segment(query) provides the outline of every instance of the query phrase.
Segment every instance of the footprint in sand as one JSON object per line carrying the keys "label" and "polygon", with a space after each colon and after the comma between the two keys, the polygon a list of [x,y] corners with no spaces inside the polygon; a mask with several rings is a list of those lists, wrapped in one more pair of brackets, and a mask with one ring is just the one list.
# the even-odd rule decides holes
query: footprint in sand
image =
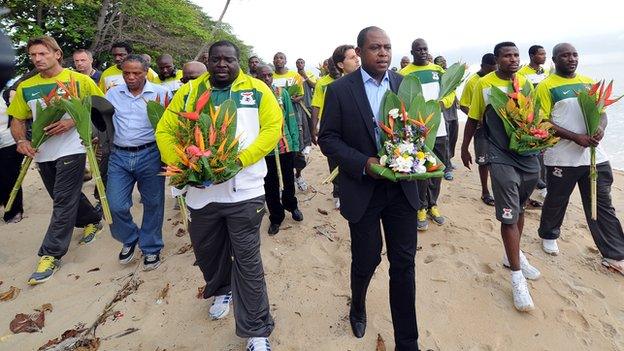
{"label": "footprint in sand", "polygon": [[567,321],[570,326],[575,327],[579,327],[585,331],[589,331],[590,325],[586,318],[579,312],[575,310],[562,310],[560,314],[561,319]]}
{"label": "footprint in sand", "polygon": [[435,255],[429,255],[425,257],[424,262],[426,264],[428,264],[436,260],[434,259],[437,259],[437,256]]}
{"label": "footprint in sand", "polygon": [[431,246],[434,250],[436,253],[440,253],[443,255],[454,255],[457,251],[456,247],[454,245],[443,243],[432,243]]}
{"label": "footprint in sand", "polygon": [[486,274],[492,274],[496,271],[492,268],[491,264],[490,264],[483,263],[479,264],[479,271]]}

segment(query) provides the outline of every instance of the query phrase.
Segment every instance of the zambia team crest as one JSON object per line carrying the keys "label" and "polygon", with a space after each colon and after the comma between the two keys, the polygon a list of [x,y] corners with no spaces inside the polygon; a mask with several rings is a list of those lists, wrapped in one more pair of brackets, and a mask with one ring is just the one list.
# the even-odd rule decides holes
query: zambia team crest
{"label": "zambia team crest", "polygon": [[512,210],[513,209],[507,208],[503,208],[502,211],[503,211],[502,216],[502,218],[507,219],[513,219]]}
{"label": "zambia team crest", "polygon": [[432,72],[432,78],[434,81],[438,81],[439,79],[439,74],[436,72]]}
{"label": "zambia team crest", "polygon": [[562,171],[564,171],[560,168],[555,167],[553,170],[552,175],[561,178],[563,177]]}
{"label": "zambia team crest", "polygon": [[255,105],[256,103],[253,92],[242,92],[241,95],[240,104],[243,105]]}

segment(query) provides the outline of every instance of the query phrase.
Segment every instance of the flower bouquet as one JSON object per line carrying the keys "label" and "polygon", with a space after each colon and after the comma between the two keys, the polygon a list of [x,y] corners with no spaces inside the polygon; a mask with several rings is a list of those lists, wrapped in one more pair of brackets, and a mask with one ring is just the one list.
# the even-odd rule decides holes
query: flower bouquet
{"label": "flower bouquet", "polygon": [[[46,108],[43,107],[40,101],[36,101],[36,117],[32,124],[31,146],[36,150],[50,137],[45,132],[45,127],[60,120],[65,113],[62,107],[55,99],[57,90],[55,86],[47,96],[43,98]],[[12,189],[8,200],[5,206],[5,210],[6,212],[10,211],[18,193],[22,183],[33,159],[32,157],[26,156],[23,160],[18,177]]]}
{"label": "flower bouquet", "polygon": [[72,76],[69,85],[64,84],[63,82],[57,81],[57,86],[65,92],[62,98],[57,99],[57,100],[70,117],[74,120],[76,129],[82,142],[86,149],[88,162],[96,185],[105,220],[108,224],[112,224],[112,215],[108,203],[104,184],[100,173],[92,139],[92,125],[91,118],[92,96],[86,95],[81,98],[78,94],[78,90],[76,82]]}
{"label": "flower bouquet", "polygon": [[[605,82],[601,81],[588,88],[577,93],[577,99],[583,115],[587,131],[587,135],[592,136],[596,134],[600,124],[601,117],[607,107],[621,99],[624,95],[616,98],[611,99],[613,84],[613,80],[605,87]],[[596,167],[596,152],[594,146],[590,146],[590,187],[591,209],[591,218],[597,221],[597,179],[598,175]]]}
{"label": "flower bouquet", "polygon": [[222,183],[234,177],[243,168],[237,163],[239,136],[235,136],[237,120],[236,112],[237,108],[236,103],[230,99],[224,101],[220,106],[216,107],[209,103],[211,94],[208,88],[202,83],[193,112],[179,112],[178,127],[176,131],[177,145],[173,146],[180,160],[176,163],[167,165],[162,175],[170,177],[170,184],[176,188],[181,189],[188,185],[202,187]]}
{"label": "flower bouquet", "polygon": [[425,101],[422,92],[422,88],[418,79],[413,76],[405,76],[399,88],[398,95],[389,90],[384,96],[380,118],[378,125],[380,129],[380,142],[381,146],[379,152],[380,161],[379,165],[372,164],[372,171],[383,177],[392,181],[407,180],[422,180],[434,177],[442,177],[445,166],[431,150],[435,141],[436,132],[441,121],[440,107],[437,100]]}
{"label": "flower bouquet", "polygon": [[543,117],[539,99],[535,98],[528,81],[525,86],[521,88],[516,74],[513,81],[513,92],[507,93],[496,87],[491,87],[490,103],[497,113],[503,122],[506,133],[510,140],[509,145],[509,149],[521,155],[533,155],[553,146],[558,142],[560,138],[554,135],[554,130],[551,123],[543,120]]}
{"label": "flower bouquet", "polygon": [[[377,126],[381,129],[380,136],[380,164],[371,166],[374,172],[392,181],[407,180],[421,180],[443,176],[445,166],[432,151],[435,144],[437,130],[442,120],[440,101],[447,96],[455,91],[465,77],[466,65],[460,62],[452,64],[441,79],[438,100],[425,100],[420,80],[415,76],[408,75],[404,77],[398,91],[398,95],[389,90],[385,93],[380,112],[380,120]],[[337,166],[322,183],[326,184],[332,181],[340,173]]]}

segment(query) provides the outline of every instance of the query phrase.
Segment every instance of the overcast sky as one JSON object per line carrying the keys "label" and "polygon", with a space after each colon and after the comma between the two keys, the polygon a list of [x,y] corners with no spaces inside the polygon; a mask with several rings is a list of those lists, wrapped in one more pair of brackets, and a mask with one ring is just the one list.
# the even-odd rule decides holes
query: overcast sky
{"label": "overcast sky", "polygon": [[[275,52],[282,51],[287,55],[289,68],[293,69],[297,57],[303,57],[310,69],[330,55],[335,47],[342,44],[355,44],[358,31],[366,26],[375,25],[387,31],[393,46],[393,65],[397,67],[402,55],[409,55],[411,42],[418,36],[427,40],[432,55],[445,55],[450,63],[461,59],[473,64],[486,50],[490,51],[497,42],[511,40],[518,44],[523,59],[528,60],[527,50],[531,44],[538,43],[545,45],[549,58],[552,45],[562,41],[570,41],[577,46],[582,57],[596,59],[596,54],[611,53],[599,57],[614,60],[624,60],[624,22],[621,11],[616,11],[613,6],[621,7],[621,3],[609,0],[579,1],[485,1],[487,0],[432,2],[388,0],[376,1],[332,0],[299,1],[269,0],[232,0],[224,21],[231,25],[235,34],[252,47],[264,62],[271,62]],[[223,7],[225,0],[192,0],[202,7],[213,19],[217,19]]]}

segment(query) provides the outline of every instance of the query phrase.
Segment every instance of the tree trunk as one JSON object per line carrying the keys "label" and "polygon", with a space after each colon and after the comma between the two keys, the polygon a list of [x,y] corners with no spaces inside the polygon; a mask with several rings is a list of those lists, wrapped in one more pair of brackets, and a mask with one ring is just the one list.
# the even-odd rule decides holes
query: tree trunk
{"label": "tree trunk", "polygon": [[103,34],[103,30],[111,1],[112,0],[102,0],[101,8],[99,14],[96,25],[96,33],[93,41],[90,47],[90,51],[94,52],[96,48],[100,45],[100,42],[104,39]]}
{"label": "tree trunk", "polygon": [[[212,40],[215,36],[217,30],[220,26],[222,22],[224,16],[229,6],[231,0],[226,0],[226,2],[222,12],[220,16],[210,32],[210,39]],[[201,48],[197,54],[194,60],[198,60],[202,53],[206,51],[212,43],[205,43]]]}

